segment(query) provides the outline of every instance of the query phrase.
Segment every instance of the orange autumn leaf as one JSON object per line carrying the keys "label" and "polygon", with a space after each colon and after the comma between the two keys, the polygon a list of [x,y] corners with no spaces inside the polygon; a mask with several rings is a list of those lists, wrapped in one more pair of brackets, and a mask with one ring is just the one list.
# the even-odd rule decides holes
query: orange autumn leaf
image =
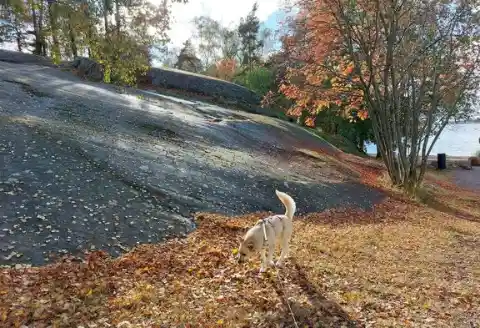
{"label": "orange autumn leaf", "polygon": [[310,127],[314,127],[315,125],[315,117],[308,117],[307,119],[306,117],[305,124],[306,126]]}

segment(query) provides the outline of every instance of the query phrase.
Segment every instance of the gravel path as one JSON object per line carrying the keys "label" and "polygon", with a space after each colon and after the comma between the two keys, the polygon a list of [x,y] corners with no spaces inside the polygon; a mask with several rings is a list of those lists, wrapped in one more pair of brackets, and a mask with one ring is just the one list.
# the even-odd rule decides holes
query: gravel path
{"label": "gravel path", "polygon": [[368,208],[384,196],[347,178],[338,172],[332,163],[301,155],[295,148],[324,148],[330,146],[293,124],[261,116],[233,111],[215,106],[144,93],[120,94],[114,87],[84,82],[68,73],[48,67],[0,62],[0,187],[0,264],[11,265],[18,263],[42,264],[49,261],[49,254],[79,253],[86,249],[103,249],[115,256],[138,243],[158,242],[193,230],[192,213],[199,211],[211,211],[229,214],[240,214],[255,211],[284,211],[273,193],[275,188],[289,192],[297,200],[299,213],[318,211],[333,207],[356,206]]}
{"label": "gravel path", "polygon": [[480,167],[473,167],[472,170],[456,169],[453,175],[454,175],[454,179],[456,183],[457,184],[462,187],[474,190],[476,190],[480,191]]}

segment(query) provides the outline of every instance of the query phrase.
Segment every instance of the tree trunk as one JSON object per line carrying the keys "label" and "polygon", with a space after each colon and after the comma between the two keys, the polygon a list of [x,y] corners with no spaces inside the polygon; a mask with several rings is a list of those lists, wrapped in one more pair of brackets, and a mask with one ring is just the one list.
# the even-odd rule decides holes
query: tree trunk
{"label": "tree trunk", "polygon": [[76,44],[76,42],[75,33],[71,24],[71,22],[72,16],[70,11],[69,15],[69,19],[68,23],[69,33],[70,45],[73,57],[74,58],[76,58],[78,55],[78,50]]}
{"label": "tree trunk", "polygon": [[22,52],[23,48],[22,50],[22,37],[20,32],[18,30],[16,33],[16,40],[18,52]]}
{"label": "tree trunk", "polygon": [[109,27],[108,16],[106,12],[104,14],[104,21],[105,35],[107,35],[109,30]]}
{"label": "tree trunk", "polygon": [[104,8],[103,13],[104,17],[104,21],[105,35],[107,35],[109,31],[108,10],[109,12],[109,0],[104,0]]}
{"label": "tree trunk", "polygon": [[381,159],[382,157],[380,149],[379,149],[377,145],[377,152],[376,157],[377,159]]}
{"label": "tree trunk", "polygon": [[365,149],[365,141],[364,139],[360,137],[358,143],[358,147],[361,152],[364,152],[365,151],[364,147]]}
{"label": "tree trunk", "polygon": [[45,57],[47,54],[46,44],[45,39],[43,33],[43,28],[44,12],[44,8],[43,1],[39,1],[39,13],[38,26],[38,30],[40,41],[40,50],[41,54]]}
{"label": "tree trunk", "polygon": [[53,46],[51,51],[54,63],[58,64],[59,63],[61,58],[60,51],[60,45],[58,39],[57,33],[56,18],[56,4],[54,3],[49,3],[48,5],[49,15],[49,19],[52,32]]}
{"label": "tree trunk", "polygon": [[22,52],[22,34],[18,26],[19,26],[17,15],[14,14],[13,17],[15,28],[15,35],[17,46],[17,50],[20,52]]}
{"label": "tree trunk", "polygon": [[19,32],[16,33],[16,38],[17,48],[18,52],[22,52],[23,48],[22,47],[22,42],[21,33]]}
{"label": "tree trunk", "polygon": [[73,57],[74,58],[76,58],[78,55],[78,50],[76,44],[75,36],[73,31],[71,29],[69,33],[70,40],[70,44]]}
{"label": "tree trunk", "polygon": [[[391,129],[389,121],[386,117],[380,115],[376,116],[372,116],[372,126],[375,137],[377,144],[377,157],[379,152],[384,162],[393,185],[398,186],[402,184],[402,181],[394,153],[395,147],[395,143],[391,137],[388,133]],[[386,113],[382,108],[381,114]],[[382,135],[385,138],[381,138]]]}
{"label": "tree trunk", "polygon": [[94,27],[89,23],[87,35],[88,41],[87,39],[88,47],[88,57],[91,58],[96,58],[96,49],[94,35],[95,35],[94,31]]}
{"label": "tree trunk", "polygon": [[95,48],[95,43],[94,34],[95,36],[94,30],[95,32],[94,27],[90,19],[90,12],[88,6],[84,8],[84,14],[87,19],[88,23],[87,32],[87,38],[86,42],[88,46],[87,49],[89,59],[95,57],[95,53],[96,54],[94,49],[91,48]]}
{"label": "tree trunk", "polygon": [[35,40],[35,48],[33,52],[33,54],[37,55],[41,55],[42,53],[42,45],[41,38],[39,30],[39,22],[37,17],[37,13],[35,9],[35,2],[33,1],[31,2],[32,8],[32,22],[34,30]]}
{"label": "tree trunk", "polygon": [[119,0],[115,0],[115,4],[116,14],[115,13],[116,26],[117,36],[120,35],[121,24],[120,17],[120,9]]}
{"label": "tree trunk", "polygon": [[414,196],[416,194],[417,188],[418,186],[416,177],[407,177],[406,175],[405,180],[405,181],[403,184],[403,188],[406,194],[410,196]]}

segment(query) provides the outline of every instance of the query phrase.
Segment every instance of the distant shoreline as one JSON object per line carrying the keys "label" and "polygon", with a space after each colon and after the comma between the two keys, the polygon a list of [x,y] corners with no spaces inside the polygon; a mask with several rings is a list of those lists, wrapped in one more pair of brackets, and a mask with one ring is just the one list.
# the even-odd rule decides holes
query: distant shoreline
{"label": "distant shoreline", "polygon": [[[431,156],[435,156],[439,153],[446,153],[447,157],[460,158],[467,158],[472,156],[480,150],[480,145],[479,141],[480,135],[480,120],[472,120],[465,122],[450,122],[445,128],[436,142],[431,152]],[[368,154],[376,154],[377,148],[375,144],[371,143],[366,143],[366,150]]]}
{"label": "distant shoreline", "polygon": [[464,121],[460,121],[454,122],[456,121],[449,122],[449,125],[462,124],[480,124],[480,119],[476,119],[472,120]]}
{"label": "distant shoreline", "polygon": [[[446,156],[447,161],[467,161],[470,157],[474,156],[449,156],[447,153]],[[435,160],[437,160],[437,156],[436,154],[434,155],[430,154],[432,155],[429,155],[428,160],[429,162]],[[368,153],[367,155],[371,157],[376,157],[376,154],[374,154]]]}

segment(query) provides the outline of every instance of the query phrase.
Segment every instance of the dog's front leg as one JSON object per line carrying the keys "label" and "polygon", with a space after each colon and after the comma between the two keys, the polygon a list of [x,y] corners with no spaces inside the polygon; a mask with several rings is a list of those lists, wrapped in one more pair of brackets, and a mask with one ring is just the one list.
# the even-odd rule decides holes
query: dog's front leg
{"label": "dog's front leg", "polygon": [[261,262],[260,273],[261,273],[265,272],[267,267],[267,263],[266,252],[264,248],[262,248],[261,253]]}
{"label": "dog's front leg", "polygon": [[270,243],[268,249],[268,254],[267,259],[268,265],[274,267],[275,265],[274,260],[273,262],[273,257],[275,249],[275,243]]}

